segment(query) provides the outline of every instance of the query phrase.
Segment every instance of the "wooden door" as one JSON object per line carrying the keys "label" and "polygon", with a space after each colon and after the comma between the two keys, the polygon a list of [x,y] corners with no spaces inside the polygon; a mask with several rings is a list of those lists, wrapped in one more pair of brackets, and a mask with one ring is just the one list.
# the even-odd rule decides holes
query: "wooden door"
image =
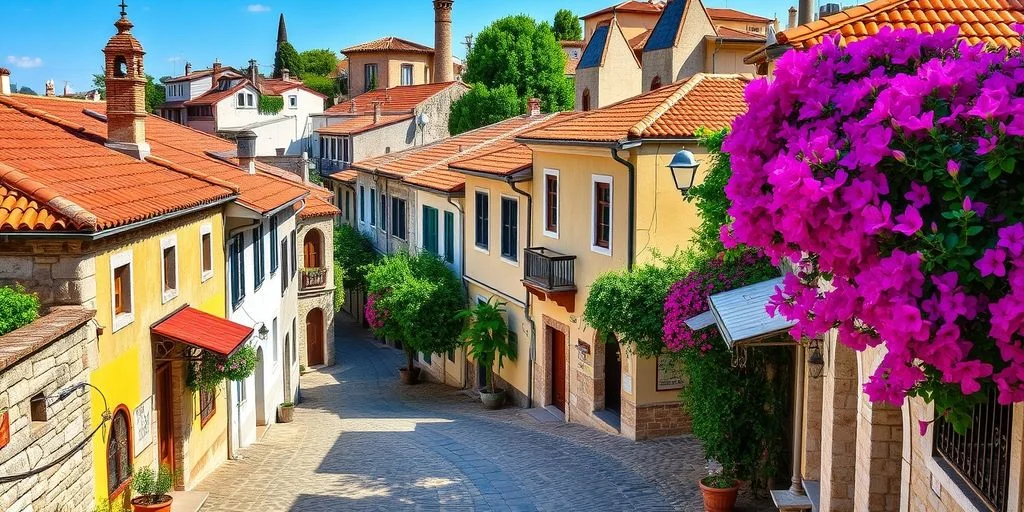
{"label": "wooden door", "polygon": [[172,383],[170,362],[159,366],[156,372],[156,406],[158,417],[158,455],[161,466],[165,464],[173,471],[175,458],[174,451]]}
{"label": "wooden door", "polygon": [[610,343],[605,345],[605,409],[608,410],[619,412],[621,405],[621,362],[620,345],[617,343]]}
{"label": "wooden door", "polygon": [[552,372],[553,387],[552,398],[553,404],[558,408],[564,412],[566,409],[566,348],[565,335],[561,331],[551,328]]}
{"label": "wooden door", "polygon": [[324,364],[324,345],[323,314],[321,309],[317,308],[312,310],[307,314],[306,325],[307,362],[310,367]]}
{"label": "wooden door", "polygon": [[320,241],[316,231],[310,231],[305,235],[303,246],[303,257],[304,269],[321,268],[320,259]]}

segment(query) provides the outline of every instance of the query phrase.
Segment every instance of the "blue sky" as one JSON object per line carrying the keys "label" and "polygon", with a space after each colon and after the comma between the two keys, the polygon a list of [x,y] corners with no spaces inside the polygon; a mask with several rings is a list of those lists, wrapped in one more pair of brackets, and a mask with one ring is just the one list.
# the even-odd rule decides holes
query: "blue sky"
{"label": "blue sky", "polygon": [[[146,71],[156,77],[181,74],[186,59],[197,69],[208,66],[216,57],[227,65],[242,66],[251,58],[257,59],[265,72],[272,66],[278,14],[285,13],[290,42],[300,51],[317,47],[335,50],[390,34],[433,46],[433,17],[431,0],[178,0],[174,1],[128,0],[128,13],[135,26],[133,31],[146,50]],[[101,72],[102,48],[113,33],[119,10],[116,0],[41,0],[33,2],[16,2],[7,6],[0,66],[12,69],[12,81],[42,93],[46,79],[54,79],[59,94],[66,80],[75,91],[91,89],[91,74]],[[525,13],[539,19],[552,19],[557,9],[566,7],[581,15],[612,5],[619,0],[456,0],[453,31],[457,56],[462,57],[466,48],[460,44],[466,34],[476,33],[492,21],[505,15]],[[707,7],[730,7],[769,17],[777,16],[785,24],[788,8],[797,0],[704,0]]]}

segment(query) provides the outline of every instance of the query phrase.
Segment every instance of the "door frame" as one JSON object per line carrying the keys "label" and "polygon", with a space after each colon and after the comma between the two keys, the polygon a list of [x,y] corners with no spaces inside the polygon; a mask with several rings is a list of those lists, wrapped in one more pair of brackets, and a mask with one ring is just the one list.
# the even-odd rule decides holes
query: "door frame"
{"label": "door frame", "polygon": [[569,349],[568,344],[570,330],[568,325],[546,315],[542,315],[543,335],[543,371],[538,373],[541,380],[539,388],[541,406],[554,405],[554,381],[553,354],[551,349],[553,341],[553,330],[561,333],[565,341],[565,365],[564,369],[566,402],[566,418],[568,418],[569,398],[570,389],[569,382],[570,377],[569,364]]}
{"label": "door frame", "polygon": [[266,365],[263,347],[259,346],[257,349],[257,362],[254,374],[255,379],[254,383],[256,422],[256,426],[264,426],[270,424],[266,406]]}
{"label": "door frame", "polygon": [[[604,400],[603,409],[617,414],[621,414],[622,369],[621,346],[614,337],[607,342],[602,341],[599,336],[595,336],[594,344],[601,344],[601,351],[603,354],[603,381]],[[609,407],[609,390],[613,378],[616,383],[614,387],[617,392],[615,396],[616,408]],[[616,366],[618,371],[613,373],[609,371],[614,356],[617,360]]]}
{"label": "door frame", "polygon": [[[156,367],[154,374],[154,399],[157,412],[157,459],[163,464],[162,454],[165,442],[169,450],[170,458],[168,464],[173,475],[177,465],[177,456],[174,417],[173,413],[175,405],[174,404],[173,370],[171,362],[165,362]],[[164,431],[164,424],[165,420],[167,432]]]}
{"label": "door frame", "polygon": [[[325,314],[321,308],[314,308],[307,312],[305,317],[306,341],[305,345],[307,366],[312,367],[326,364]],[[312,341],[314,337],[311,335],[310,324],[317,323],[315,332],[318,338],[319,354],[314,353]],[[311,322],[311,315],[318,311],[319,318],[319,322]],[[312,355],[319,355],[317,359],[319,362],[314,365]]]}

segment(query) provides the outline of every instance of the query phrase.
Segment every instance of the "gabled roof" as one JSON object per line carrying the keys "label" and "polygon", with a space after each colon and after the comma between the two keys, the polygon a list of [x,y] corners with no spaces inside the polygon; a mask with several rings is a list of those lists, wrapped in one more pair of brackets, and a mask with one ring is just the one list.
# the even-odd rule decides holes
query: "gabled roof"
{"label": "gabled roof", "polygon": [[326,98],[325,95],[304,85],[303,81],[297,80],[288,80],[272,78],[261,78],[259,81],[259,88],[262,94],[277,95],[281,95],[288,91],[295,89],[299,89],[322,98]]}
{"label": "gabled roof", "polygon": [[[1015,48],[1021,45],[1019,36],[1012,28],[1015,23],[1024,23],[1024,9],[1019,0],[874,0],[863,5],[855,6],[806,24],[778,33],[776,37],[778,44],[771,47],[793,47],[801,49],[817,45],[829,34],[839,33],[844,44],[876,34],[881,27],[888,26],[899,29],[911,28],[924,33],[937,33],[953,25],[959,26],[961,38],[972,44],[983,43],[989,45]],[[747,56],[744,62],[753,63],[765,60],[767,48]]]}
{"label": "gabled roof", "polygon": [[664,8],[664,2],[655,0],[644,1],[628,0],[604,9],[582,16],[584,20],[610,13],[628,13],[651,14],[659,14]]}
{"label": "gabled roof", "polygon": [[332,216],[337,214],[341,211],[330,202],[329,195],[317,194],[312,194],[307,198],[305,206],[299,213],[299,218],[304,219],[310,218]]}
{"label": "gabled roof", "polygon": [[244,80],[230,88],[222,90],[215,87],[191,100],[184,101],[184,105],[189,106],[198,106],[213,105],[226,98],[232,97],[236,93],[248,87],[252,87],[248,81]]}
{"label": "gabled roof", "polygon": [[349,114],[353,112],[353,104],[355,108],[355,113],[372,113],[376,102],[382,102],[382,110],[387,113],[400,113],[411,112],[422,103],[452,87],[468,88],[465,84],[457,81],[418,85],[398,86],[385,89],[376,89],[359,95],[351,99],[328,108],[325,113]]}
{"label": "gabled roof", "polygon": [[352,170],[346,170],[344,171],[338,172],[331,175],[331,178],[335,180],[343,183],[354,184],[356,181],[358,175],[358,171]]}
{"label": "gabled roof", "polygon": [[721,26],[716,29],[719,37],[727,40],[742,41],[763,42],[767,39],[765,35],[747,32],[724,26]]}
{"label": "gabled roof", "polygon": [[601,24],[596,28],[577,65],[577,69],[585,69],[599,67],[603,64],[611,33],[611,24]]}
{"label": "gabled roof", "polygon": [[[163,83],[174,83],[184,81],[190,81],[212,75],[213,71],[212,69],[205,69],[201,70],[196,70],[189,74],[170,78],[164,80]],[[222,67],[220,77],[225,78],[243,78],[243,75],[237,70],[231,67]]]}
{"label": "gabled roof", "polygon": [[[374,123],[374,114],[358,114],[350,116],[344,116],[340,122],[316,129],[315,132],[321,135],[354,135],[407,120],[412,119],[413,114],[408,113],[406,114],[396,114],[382,115],[380,122]],[[337,119],[337,117],[331,117],[330,119]]]}
{"label": "gabled roof", "polygon": [[674,46],[681,30],[687,3],[687,0],[669,0],[645,44],[644,50],[647,51],[670,48]]}
{"label": "gabled roof", "polygon": [[516,139],[524,142],[567,141],[589,143],[612,144],[632,139],[661,138],[675,139],[693,138],[698,128],[718,129],[730,126],[733,120],[748,109],[743,94],[749,79],[740,75],[697,74],[689,79],[673,83],[656,90],[595,110],[583,113],[520,135]]}
{"label": "gabled roof", "polygon": [[751,22],[751,23],[766,24],[772,21],[771,19],[744,12],[729,8],[705,8],[712,20]]}
{"label": "gabled roof", "polygon": [[520,116],[474,130],[431,144],[354,163],[351,168],[364,172],[377,173],[394,179],[398,179],[410,185],[447,193],[464,190],[465,181],[463,175],[449,169],[449,165],[453,162],[489,153],[503,143],[511,142],[516,135],[550,120],[556,114],[543,114],[539,116]]}
{"label": "gabled roof", "polygon": [[391,36],[382,38],[343,49],[341,53],[346,54],[362,52],[397,52],[420,53],[434,53],[434,49],[430,47],[396,37]]}

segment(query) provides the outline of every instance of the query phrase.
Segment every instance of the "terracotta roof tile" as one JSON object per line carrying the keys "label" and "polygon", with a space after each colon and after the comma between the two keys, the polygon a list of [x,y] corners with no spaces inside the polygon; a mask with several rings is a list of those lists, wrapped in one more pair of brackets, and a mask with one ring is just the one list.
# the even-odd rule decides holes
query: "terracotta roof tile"
{"label": "terracotta roof tile", "polygon": [[[476,151],[463,158],[452,161],[449,165],[450,170],[463,171],[506,177],[531,168],[533,161],[533,154],[530,148],[512,138],[505,138],[487,147],[482,151]],[[568,119],[581,115],[579,112],[562,112],[548,117],[544,120],[529,127],[530,130],[537,129]]]}
{"label": "terracotta roof tile", "polygon": [[[183,81],[189,81],[205,77],[211,75],[213,71],[212,69],[204,69],[200,70],[196,70],[191,73],[186,75],[181,75],[167,79],[162,83],[171,83]],[[220,77],[225,78],[243,78],[244,76],[238,71],[231,67],[222,67]]]}
{"label": "terracotta roof tile", "polygon": [[434,53],[434,49],[430,47],[392,36],[364,43],[343,49],[341,53],[346,54],[360,52],[380,52],[384,51],[397,52],[426,53]]}
{"label": "terracotta roof tile", "polygon": [[631,0],[622,2],[613,6],[591,13],[581,17],[582,19],[586,19],[614,12],[650,14],[659,14],[664,8],[664,1],[641,1]]}
{"label": "terracotta roof tile", "polygon": [[716,21],[720,20],[725,21],[737,21],[766,24],[772,21],[771,19],[744,12],[728,8],[705,8],[711,19]]}
{"label": "terracotta roof tile", "polygon": [[0,183],[0,232],[11,231],[67,231],[71,223],[61,213],[48,209],[45,203],[41,204],[24,193],[7,187]]}
{"label": "terracotta roof tile", "polygon": [[642,51],[645,45],[651,34],[652,30],[648,29],[628,41],[629,46],[635,51]]}
{"label": "terracotta roof tile", "polygon": [[364,93],[327,109],[325,113],[340,113],[344,114],[353,113],[353,104],[355,108],[355,113],[373,113],[374,102],[382,102],[382,111],[389,113],[399,113],[410,112],[422,103],[450,87],[468,88],[460,82],[445,82],[430,84],[406,86],[398,86],[386,89],[378,89]]}
{"label": "terracotta roof tile", "polygon": [[299,89],[323,98],[327,98],[323,94],[304,85],[303,81],[295,80],[271,79],[259,79],[259,87],[262,93],[272,95],[281,95],[288,91],[295,89]]}
{"label": "terracotta roof tile", "polygon": [[820,43],[825,35],[838,32],[845,44],[877,33],[881,27],[910,28],[926,33],[939,32],[954,24],[960,26],[961,36],[971,44],[982,43],[1013,48],[1021,46],[1020,39],[1012,29],[1014,23],[1024,23],[1024,11],[1019,0],[874,0],[863,5],[855,6],[806,24],[778,33],[777,38],[779,44],[788,44],[798,48],[806,48]]}
{"label": "terracotta roof tile", "polygon": [[307,198],[305,206],[299,214],[302,219],[337,215],[341,211],[336,207],[330,203],[328,199],[318,195],[312,195]]}
{"label": "terracotta roof tile", "polygon": [[582,113],[523,134],[518,138],[525,141],[552,140],[607,143],[639,138],[692,138],[699,127],[715,129],[729,126],[736,117],[747,110],[743,92],[750,79],[737,75],[721,75],[699,74],[693,77],[597,110]]}
{"label": "terracotta roof tile", "polygon": [[[341,117],[339,122],[314,130],[321,135],[351,135],[365,132],[374,129],[411,119],[414,116],[410,113],[407,114],[382,115],[381,119],[379,123],[374,123],[374,116],[371,114],[359,114]],[[330,117],[327,119],[339,119],[336,117]]]}
{"label": "terracotta roof tile", "polygon": [[191,100],[186,101],[183,103],[187,106],[214,105],[223,99],[232,96],[236,93],[244,89],[249,83],[248,81],[242,81],[234,86],[224,90],[213,88]]}
{"label": "terracotta roof tile", "polygon": [[347,170],[339,172],[330,175],[334,180],[339,181],[345,183],[355,183],[358,175],[358,171],[352,170]]}
{"label": "terracotta roof tile", "polygon": [[757,41],[764,42],[766,39],[765,35],[746,32],[728,27],[724,26],[717,27],[718,36],[727,39]]}

